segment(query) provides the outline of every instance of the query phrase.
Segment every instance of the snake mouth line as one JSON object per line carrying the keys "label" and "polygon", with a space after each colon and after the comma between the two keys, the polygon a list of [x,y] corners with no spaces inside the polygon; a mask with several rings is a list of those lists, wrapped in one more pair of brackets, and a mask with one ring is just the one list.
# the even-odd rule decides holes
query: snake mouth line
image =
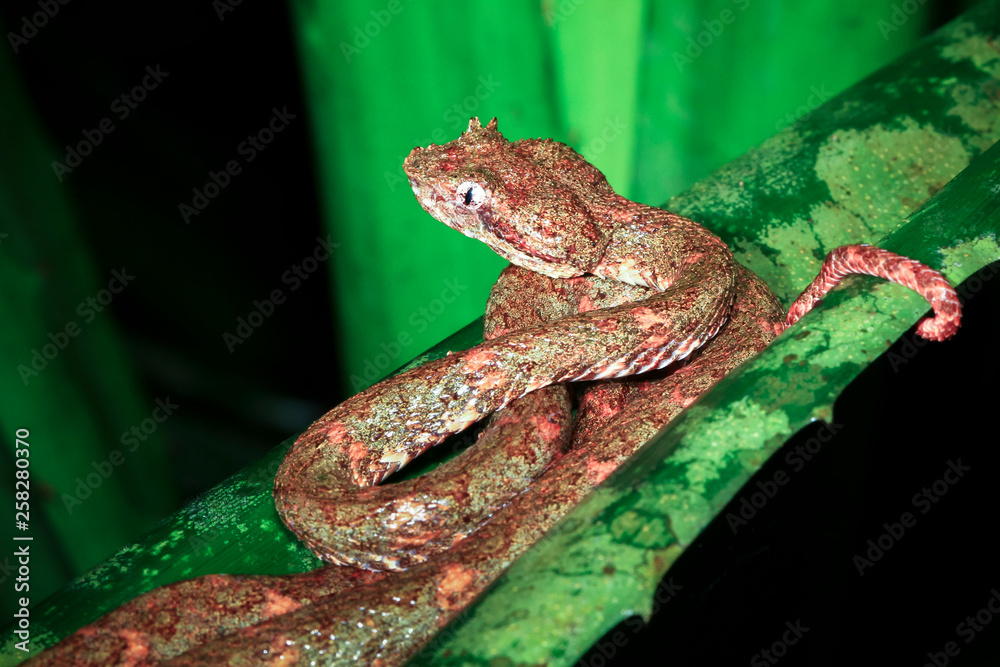
{"label": "snake mouth line", "polygon": [[525,242],[523,235],[518,233],[514,226],[509,222],[501,220],[491,211],[481,211],[478,216],[484,236],[481,240],[494,239],[498,242],[496,246],[492,243],[486,242],[502,255],[507,255],[498,249],[503,247],[501,243],[524,256],[534,260],[554,265],[565,265],[564,259],[534,249]]}

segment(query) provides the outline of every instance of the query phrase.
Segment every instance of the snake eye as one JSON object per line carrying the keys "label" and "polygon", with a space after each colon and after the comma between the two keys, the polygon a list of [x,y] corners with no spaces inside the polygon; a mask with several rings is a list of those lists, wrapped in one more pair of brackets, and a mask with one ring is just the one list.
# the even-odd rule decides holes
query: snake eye
{"label": "snake eye", "polygon": [[475,210],[482,206],[487,201],[487,194],[484,188],[477,183],[467,181],[460,184],[456,191],[456,203],[461,206]]}

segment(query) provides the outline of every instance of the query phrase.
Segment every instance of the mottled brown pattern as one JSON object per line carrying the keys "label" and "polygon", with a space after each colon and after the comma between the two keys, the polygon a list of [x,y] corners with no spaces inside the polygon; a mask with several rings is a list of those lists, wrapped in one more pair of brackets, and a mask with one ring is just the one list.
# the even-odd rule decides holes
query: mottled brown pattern
{"label": "mottled brown pattern", "polygon": [[[275,502],[289,526],[324,559],[392,571],[377,572],[337,565],[291,577],[205,577],[151,591],[74,635],[36,660],[37,665],[105,665],[402,664],[454,617],[512,562],[664,425],[735,367],[765,347],[785,326],[781,305],[759,278],[735,262],[723,242],[692,221],[615,196],[601,174],[567,146],[548,140],[505,141],[493,121],[485,129],[473,118],[466,133],[449,144],[414,150],[404,164],[420,204],[439,220],[486,243],[516,264],[502,273],[489,299],[483,344],[392,378],[337,406],[300,436],[275,479]],[[859,245],[831,252],[818,279],[797,302],[789,324],[802,315],[847,272],[873,273],[909,285],[933,301],[938,324],[921,326],[932,337],[952,334],[960,316],[954,293],[939,274],[905,258]],[[429,446],[493,412],[476,446],[432,473],[411,482],[372,487]],[[578,398],[578,419],[571,425],[568,379],[597,379]],[[620,377],[660,368],[664,370],[634,379]]]}

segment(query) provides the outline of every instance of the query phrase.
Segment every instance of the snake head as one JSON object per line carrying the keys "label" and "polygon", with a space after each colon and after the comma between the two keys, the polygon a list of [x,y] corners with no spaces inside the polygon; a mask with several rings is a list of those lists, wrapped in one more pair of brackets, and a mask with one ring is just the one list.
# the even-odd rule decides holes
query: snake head
{"label": "snake head", "polygon": [[553,278],[580,276],[597,266],[610,240],[618,199],[602,174],[569,146],[550,140],[507,141],[498,130],[495,117],[483,128],[478,118],[471,119],[467,131],[448,144],[414,148],[402,165],[420,205],[436,219],[472,238],[476,238],[513,263]]}

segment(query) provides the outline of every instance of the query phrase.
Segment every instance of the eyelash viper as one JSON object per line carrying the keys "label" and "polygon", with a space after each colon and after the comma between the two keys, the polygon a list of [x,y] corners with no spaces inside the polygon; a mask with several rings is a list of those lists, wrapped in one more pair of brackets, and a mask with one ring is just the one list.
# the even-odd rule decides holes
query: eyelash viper
{"label": "eyelash viper", "polygon": [[[333,564],[310,573],[280,577],[207,576],[156,589],[123,606],[35,658],[31,665],[169,665],[365,662],[384,666],[404,662],[574,505],[683,408],[803,315],[845,275],[866,272],[913,288],[930,302],[936,315],[919,323],[918,334],[935,341],[953,336],[962,316],[956,293],[939,273],[910,259],[871,246],[844,246],[829,253],[817,278],[784,315],[776,298],[758,277],[737,263],[723,242],[697,223],[669,212],[630,201],[614,193],[601,173],[570,148],[553,140],[506,141],[493,120],[484,128],[475,117],[464,134],[448,144],[414,149],[403,165],[420,205],[439,221],[487,244],[514,264],[502,273],[489,299],[483,344],[399,374],[336,406],[299,436],[275,477],[274,502],[287,526],[319,556]],[[423,451],[493,413],[476,446],[424,476],[394,485],[376,486]],[[568,382],[599,380],[581,392],[575,426]]]}

